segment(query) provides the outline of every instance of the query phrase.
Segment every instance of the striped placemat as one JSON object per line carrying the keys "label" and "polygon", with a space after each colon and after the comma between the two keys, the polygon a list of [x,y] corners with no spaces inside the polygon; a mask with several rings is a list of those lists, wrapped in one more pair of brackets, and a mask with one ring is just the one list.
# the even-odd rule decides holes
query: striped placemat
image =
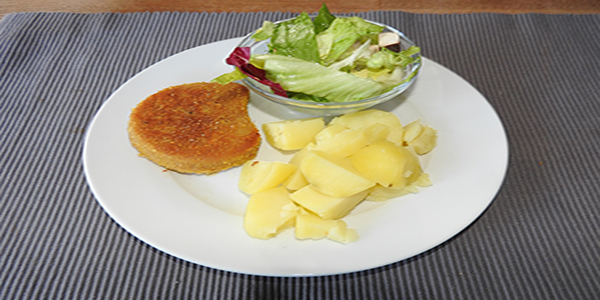
{"label": "striped placemat", "polygon": [[360,13],[361,17],[391,25],[402,30],[422,47],[424,55],[458,73],[485,95],[504,122],[510,142],[510,160],[507,178],[492,206],[475,223],[450,241],[413,258],[367,271],[323,277],[265,277],[232,273],[189,263],[163,253],[139,241],[113,222],[96,203],[86,184],[80,159],[84,132],[93,115],[112,92],[137,72],[168,56],[199,45],[240,36],[261,25],[263,20],[277,20],[295,16],[289,13],[164,13],[100,14],[36,13],[11,14],[0,20],[0,299],[598,299],[600,295],[600,188],[597,182],[600,177],[600,15],[483,14],[441,15],[377,12]]}

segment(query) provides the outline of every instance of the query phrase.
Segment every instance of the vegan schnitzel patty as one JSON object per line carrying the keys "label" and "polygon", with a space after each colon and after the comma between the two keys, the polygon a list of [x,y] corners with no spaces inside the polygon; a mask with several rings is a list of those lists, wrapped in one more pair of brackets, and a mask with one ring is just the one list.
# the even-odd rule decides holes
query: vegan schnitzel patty
{"label": "vegan schnitzel patty", "polygon": [[248,112],[249,92],[247,88],[237,83],[223,84],[200,82],[169,87],[150,96],[136,106],[132,111],[128,125],[129,140],[142,156],[165,168],[183,173],[211,174],[240,165],[256,156],[261,140],[258,130],[250,118]]}

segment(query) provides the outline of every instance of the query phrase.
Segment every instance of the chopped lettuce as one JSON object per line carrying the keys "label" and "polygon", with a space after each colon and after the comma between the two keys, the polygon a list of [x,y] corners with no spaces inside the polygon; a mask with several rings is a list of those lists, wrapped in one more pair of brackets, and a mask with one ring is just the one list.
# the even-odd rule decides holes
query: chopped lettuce
{"label": "chopped lettuce", "polygon": [[293,99],[305,101],[316,102],[332,102],[327,99],[323,97],[320,97],[303,93],[288,92],[288,97]]}
{"label": "chopped lettuce", "polygon": [[234,71],[220,76],[212,80],[214,82],[218,82],[224,84],[240,79],[244,79],[244,75],[270,87],[275,94],[282,96],[287,97],[286,91],[282,88],[280,84],[272,81],[267,78],[265,69],[256,66],[250,61],[253,61],[250,54],[251,52],[249,47],[237,47],[226,60],[227,63],[236,67]]}
{"label": "chopped lettuce", "polygon": [[320,61],[313,21],[307,13],[303,13],[293,19],[277,24],[273,30],[270,43],[271,53],[281,55],[293,57],[316,63]]}
{"label": "chopped lettuce", "polygon": [[315,27],[315,33],[318,34],[323,31],[325,31],[336,18],[335,16],[330,13],[326,5],[324,3],[318,13],[313,22]]}
{"label": "chopped lettuce", "polygon": [[332,102],[346,102],[359,100],[378,95],[386,91],[386,87],[382,84],[368,78],[361,78],[345,72],[334,70],[318,64],[291,57],[267,54],[254,57],[258,60],[264,61],[264,69],[267,73],[267,76],[271,81],[280,83],[284,90],[291,92],[307,94],[325,98]]}
{"label": "chopped lettuce", "polygon": [[268,21],[264,21],[262,27],[255,32],[251,37],[257,41],[260,41],[269,39],[272,35],[276,25],[272,22]]}
{"label": "chopped lettuce", "polygon": [[352,45],[357,41],[361,43],[370,39],[375,40],[377,35],[378,34],[383,31],[383,27],[370,23],[358,17],[349,17],[345,18],[336,18],[326,30],[317,35],[317,40],[320,46],[319,51],[323,65],[329,65],[341,58]]}
{"label": "chopped lettuce", "polygon": [[215,83],[225,84],[239,80],[249,77],[247,75],[243,73],[240,69],[236,68],[235,67],[234,71],[227,73],[221,75],[211,80],[211,82],[217,82]]}
{"label": "chopped lettuce", "polygon": [[356,61],[362,58],[367,58],[372,55],[372,51],[370,50],[370,46],[371,40],[367,40],[355,50],[353,51],[351,55],[340,61],[334,63],[329,66],[329,68],[337,70],[350,66],[354,65]]}
{"label": "chopped lettuce", "polygon": [[415,60],[410,56],[419,52],[419,48],[414,46],[404,51],[400,52],[396,52],[383,48],[379,51],[373,54],[368,60],[366,64],[368,68],[372,69],[385,68],[389,70],[393,70],[397,66],[401,66],[403,67],[413,62]]}
{"label": "chopped lettuce", "polygon": [[217,77],[212,81],[226,83],[249,77],[271,88],[275,94],[306,101],[327,102],[343,102],[360,100],[378,95],[412,79],[417,74],[418,69],[407,74],[406,66],[415,61],[414,55],[420,53],[420,48],[413,46],[400,52],[398,43],[393,45],[395,49],[379,46],[379,34],[383,32],[384,27],[368,22],[358,17],[334,17],[324,3],[314,20],[305,12],[295,18],[277,23],[264,21],[262,26],[252,37],[258,41],[267,40],[268,54],[262,55],[257,54],[250,56],[250,48],[244,47],[235,49],[227,59],[227,63],[236,67],[234,71]]}
{"label": "chopped lettuce", "polygon": [[360,77],[366,78],[370,78],[380,83],[389,88],[391,88],[402,83],[402,80],[405,74],[404,70],[400,67],[396,67],[391,72],[386,69],[373,70],[367,69],[363,69],[359,71],[352,72],[353,75]]}

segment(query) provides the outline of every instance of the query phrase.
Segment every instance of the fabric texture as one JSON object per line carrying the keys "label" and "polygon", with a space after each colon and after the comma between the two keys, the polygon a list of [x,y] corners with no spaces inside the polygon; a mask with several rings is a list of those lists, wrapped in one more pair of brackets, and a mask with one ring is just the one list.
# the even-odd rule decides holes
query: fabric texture
{"label": "fabric texture", "polygon": [[600,117],[600,15],[482,14],[433,15],[385,11],[373,11],[357,15],[399,28],[423,48],[423,55],[451,69],[476,87],[497,111],[506,128],[511,152],[507,177],[494,202],[478,220],[454,238],[426,252],[406,260],[360,272],[322,277],[265,277],[226,272],[183,261],[148,246],[123,230],[104,213],[87,187],[80,159],[85,129],[102,104],[114,90],[139,71],[168,56],[196,46],[242,35],[260,26],[263,20],[277,20],[292,17],[292,13],[180,13],[176,12],[116,14],[24,13],[7,15],[0,22],[0,299],[565,299],[600,299],[600,184]]}

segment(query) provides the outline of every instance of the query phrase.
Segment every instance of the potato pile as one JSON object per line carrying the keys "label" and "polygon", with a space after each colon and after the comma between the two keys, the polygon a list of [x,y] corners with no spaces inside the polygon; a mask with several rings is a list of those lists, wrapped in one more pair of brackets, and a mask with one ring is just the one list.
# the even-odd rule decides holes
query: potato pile
{"label": "potato pile", "polygon": [[418,188],[432,185],[428,174],[423,172],[418,156],[430,152],[436,145],[437,131],[417,120],[403,127],[397,116],[392,113],[374,109],[370,109],[337,117],[327,124],[320,118],[281,121],[263,124],[263,130],[269,144],[277,149],[295,152],[289,162],[249,161],[242,166],[238,189],[250,195],[244,218],[244,229],[253,238],[268,239],[288,228],[295,227],[295,237],[299,239],[319,239],[326,238],[345,244],[359,240],[356,230],[348,228],[342,218],[363,201],[383,201],[410,193],[418,193]]}

